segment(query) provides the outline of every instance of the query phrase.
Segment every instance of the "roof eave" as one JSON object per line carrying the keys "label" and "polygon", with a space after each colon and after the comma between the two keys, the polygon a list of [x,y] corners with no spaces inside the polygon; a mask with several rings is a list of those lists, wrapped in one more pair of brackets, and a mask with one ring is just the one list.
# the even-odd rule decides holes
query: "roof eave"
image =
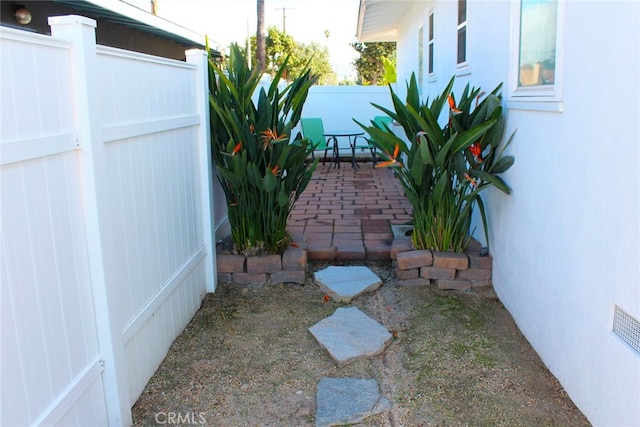
{"label": "roof eave", "polygon": [[146,11],[138,8],[122,1],[104,0],[52,0],[58,3],[61,3],[73,8],[98,14],[107,20],[158,36],[162,37],[183,45],[205,47],[205,37],[191,30]]}
{"label": "roof eave", "polygon": [[356,36],[359,41],[364,42],[379,42],[383,41],[398,42],[399,28],[407,15],[416,3],[423,2],[427,0],[360,0]]}

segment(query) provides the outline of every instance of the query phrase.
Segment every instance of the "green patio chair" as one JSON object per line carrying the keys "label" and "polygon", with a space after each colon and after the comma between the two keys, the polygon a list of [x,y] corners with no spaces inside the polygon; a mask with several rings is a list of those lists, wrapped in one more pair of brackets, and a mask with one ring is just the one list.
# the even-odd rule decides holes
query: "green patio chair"
{"label": "green patio chair", "polygon": [[[392,122],[392,118],[388,116],[375,116],[373,120],[372,119],[372,124],[376,127],[383,130],[389,130],[389,126]],[[368,141],[368,147],[372,153],[373,161],[373,167],[375,167],[377,160],[376,150],[378,149],[373,145],[371,138]]]}
{"label": "green patio chair", "polygon": [[[367,149],[371,152],[372,158],[372,167],[375,167],[376,161],[376,147],[371,144],[368,139],[364,136],[356,136],[354,139],[354,143],[355,145],[353,151],[355,157],[356,150],[367,150]],[[367,144],[358,144],[358,138],[365,140]],[[360,167],[353,157],[353,162],[355,166]]]}
{"label": "green patio chair", "polygon": [[379,128],[384,129],[385,127],[388,128],[388,127],[392,122],[392,118],[388,116],[375,116],[373,120],[374,124],[378,126]]}
{"label": "green patio chair", "polygon": [[324,151],[323,164],[324,166],[326,159],[328,150],[331,149],[333,154],[336,142],[334,138],[328,139],[323,135],[325,134],[323,123],[321,118],[301,118],[300,120],[303,136],[311,141],[313,146],[312,159],[316,158],[315,157],[314,151]]}

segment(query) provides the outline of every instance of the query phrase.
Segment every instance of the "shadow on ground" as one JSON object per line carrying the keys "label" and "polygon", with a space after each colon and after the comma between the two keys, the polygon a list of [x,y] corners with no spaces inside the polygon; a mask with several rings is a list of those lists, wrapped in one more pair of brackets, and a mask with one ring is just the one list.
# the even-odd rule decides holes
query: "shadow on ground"
{"label": "shadow on ground", "polygon": [[[316,386],[323,377],[371,378],[377,380],[382,394],[392,402],[392,410],[367,419],[361,426],[441,426],[474,425],[539,426],[576,426],[589,425],[523,337],[491,289],[470,292],[442,291],[432,287],[397,287],[388,263],[367,264],[383,281],[383,286],[372,294],[361,296],[347,305],[324,300],[324,294],[313,282],[313,272],[325,268],[327,263],[312,262],[305,286],[278,284],[255,288],[243,288],[221,282],[216,292],[207,296],[195,317],[173,344],[166,358],[133,407],[134,424],[139,425],[166,425],[168,416],[174,414],[174,421],[215,426],[304,426],[314,424]],[[355,306],[383,325],[394,334],[394,340],[383,354],[338,368],[309,333],[308,328],[334,312],[339,306]]]}

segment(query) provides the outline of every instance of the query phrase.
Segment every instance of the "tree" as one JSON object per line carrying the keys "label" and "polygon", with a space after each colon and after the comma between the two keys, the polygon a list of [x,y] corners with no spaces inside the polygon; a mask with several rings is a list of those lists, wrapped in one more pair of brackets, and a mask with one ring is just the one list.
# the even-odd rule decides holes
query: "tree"
{"label": "tree", "polygon": [[257,67],[261,73],[265,70],[266,66],[265,34],[265,19],[264,0],[257,0],[257,32],[256,34],[257,42],[255,43],[256,47],[256,61]]}
{"label": "tree", "polygon": [[[282,65],[288,54],[290,57],[286,67],[284,75],[290,80],[294,79],[302,74],[306,66],[309,66],[310,72],[318,78],[318,84],[335,84],[335,77],[329,61],[329,53],[327,47],[321,45],[315,42],[313,42],[308,45],[296,42],[292,36],[281,31],[275,27],[269,27],[265,41],[265,49],[266,53],[265,58],[265,72],[269,73],[273,76]],[[255,40],[252,40],[251,45],[256,45]],[[256,56],[257,52],[253,50],[252,55]]]}
{"label": "tree", "polygon": [[384,58],[395,63],[396,49],[396,42],[368,42],[366,43],[357,42],[350,44],[356,51],[360,53],[360,57],[355,60],[353,64],[358,74],[358,84],[374,85],[387,84],[384,80],[385,71]]}
{"label": "tree", "polygon": [[329,61],[329,53],[326,46],[322,46],[314,41],[309,44],[295,44],[294,49],[293,61],[291,65],[290,70],[292,76],[298,76],[302,74],[307,64],[313,75],[318,77],[318,84],[322,85],[335,84],[336,77]]}
{"label": "tree", "polygon": [[[266,55],[266,71],[274,75],[276,70],[280,69],[288,53],[295,53],[295,45],[296,43],[293,37],[279,30],[275,27],[269,27],[267,32],[268,34],[265,41]],[[295,58],[295,54],[294,57],[289,60],[289,64],[285,69],[285,78],[288,77],[291,72],[291,65]]]}

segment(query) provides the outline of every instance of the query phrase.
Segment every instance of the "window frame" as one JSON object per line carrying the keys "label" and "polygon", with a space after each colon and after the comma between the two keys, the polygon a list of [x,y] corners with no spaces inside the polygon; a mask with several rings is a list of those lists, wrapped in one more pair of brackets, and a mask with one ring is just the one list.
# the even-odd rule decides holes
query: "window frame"
{"label": "window frame", "polygon": [[[456,70],[455,75],[460,76],[469,75],[471,71],[468,60],[468,50],[469,28],[468,21],[469,23],[469,10],[470,2],[467,0],[458,0],[456,3],[456,34],[455,38],[456,42]],[[460,31],[464,29],[464,60],[460,63],[459,61],[458,55],[460,47],[459,45]],[[465,7],[464,20],[460,22],[460,3],[464,3]]]}
{"label": "window frame", "polygon": [[427,24],[428,28],[427,35],[427,71],[428,81],[434,81],[436,77],[434,62],[435,64],[435,8],[432,8],[429,12],[427,16]]}
{"label": "window frame", "polygon": [[557,0],[557,10],[555,52],[555,75],[553,84],[521,87],[519,85],[521,24],[522,0],[511,2],[511,22],[509,74],[509,96],[507,100],[507,107],[511,109],[518,109],[540,111],[563,112],[564,104],[562,100],[563,63],[563,49],[564,35],[563,28],[565,5],[564,0]]}

